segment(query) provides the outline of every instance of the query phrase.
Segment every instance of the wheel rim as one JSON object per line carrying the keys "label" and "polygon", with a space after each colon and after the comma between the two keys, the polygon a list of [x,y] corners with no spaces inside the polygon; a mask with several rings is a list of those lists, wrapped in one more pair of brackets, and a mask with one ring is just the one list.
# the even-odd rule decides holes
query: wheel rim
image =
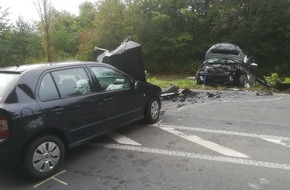
{"label": "wheel rim", "polygon": [[152,119],[157,119],[159,114],[159,105],[157,101],[153,101],[151,105],[151,115]]}
{"label": "wheel rim", "polygon": [[52,142],[44,142],[44,143],[39,146],[38,146],[33,155],[33,161],[32,159],[33,164],[33,167],[39,172],[47,172],[51,170],[58,164],[60,157],[60,150],[57,144],[56,144]]}

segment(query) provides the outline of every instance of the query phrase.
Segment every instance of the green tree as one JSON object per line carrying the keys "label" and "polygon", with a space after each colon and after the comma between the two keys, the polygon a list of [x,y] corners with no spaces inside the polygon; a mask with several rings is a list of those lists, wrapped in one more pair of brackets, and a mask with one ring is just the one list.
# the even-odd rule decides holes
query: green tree
{"label": "green tree", "polygon": [[96,16],[94,22],[94,33],[96,40],[97,45],[108,49],[113,49],[117,47],[124,39],[128,34],[124,31],[125,26],[124,21],[124,15],[126,8],[123,2],[119,0],[104,0],[104,2],[97,7],[97,11]]}
{"label": "green tree", "polygon": [[15,24],[10,28],[9,32],[6,32],[2,39],[4,43],[1,43],[0,47],[1,57],[1,66],[5,66],[19,64],[23,64],[37,62],[42,59],[43,55],[44,55],[42,50],[41,41],[41,36],[35,31],[37,31],[34,25],[30,24],[31,23],[24,21],[20,16]]}
{"label": "green tree", "polygon": [[48,62],[52,62],[53,58],[52,51],[51,39],[52,27],[52,22],[54,9],[50,0],[36,0],[35,2],[36,8],[38,12],[40,19],[40,23],[41,29],[43,36],[43,45],[47,59]]}
{"label": "green tree", "polygon": [[8,13],[9,15],[8,9],[3,9],[1,6],[0,9],[0,66],[4,66],[9,65],[9,50],[7,47],[9,43],[9,38],[11,26],[8,21],[8,17],[7,19]]}
{"label": "green tree", "polygon": [[8,30],[10,25],[8,21],[9,21],[7,17],[9,14],[8,9],[3,9],[0,5],[0,36],[6,31]]}
{"label": "green tree", "polygon": [[160,71],[165,69],[170,70],[174,70],[171,68],[182,68],[189,64],[191,52],[190,49],[193,38],[192,32],[189,29],[193,28],[189,26],[187,15],[188,17],[189,15],[188,11],[189,7],[188,1],[180,0],[175,1],[161,0],[144,0],[142,8],[143,11],[144,25],[141,36],[141,41],[144,46],[145,54],[145,61],[149,68],[154,68],[154,70]]}
{"label": "green tree", "polygon": [[96,36],[95,38],[94,32],[95,28],[93,22],[95,18],[95,16],[97,12],[96,8],[94,4],[90,2],[83,2],[79,7],[79,16],[77,17],[79,29],[78,40],[78,46],[77,59],[86,60],[92,60],[93,56],[93,50],[96,44],[95,42]]}
{"label": "green tree", "polygon": [[43,56],[42,52],[40,35],[35,34],[35,27],[31,24],[28,22],[24,22],[23,18],[19,17],[14,26],[11,35],[10,43],[10,47],[11,55],[14,55],[14,61],[19,64],[30,63],[30,61],[40,57]]}
{"label": "green tree", "polygon": [[[256,1],[248,0],[244,1],[232,0],[224,0],[222,1],[216,1],[211,7],[209,11],[208,23],[211,30],[209,34],[213,40],[213,42],[221,42],[225,41],[234,43],[240,46],[248,54],[254,56],[259,63],[260,69],[266,73],[277,71],[280,67],[290,61],[288,53],[283,53],[289,51],[289,37],[287,37],[287,27],[289,27],[289,21],[290,0],[268,0]],[[287,71],[284,67],[284,72]]]}
{"label": "green tree", "polygon": [[85,30],[92,29],[92,25],[94,18],[95,20],[96,9],[95,5],[93,3],[86,1],[79,5],[79,9],[78,24],[81,30]]}
{"label": "green tree", "polygon": [[63,11],[61,12],[56,12],[53,18],[52,23],[51,43],[55,57],[55,60],[59,60],[72,59],[76,55],[78,48],[78,41],[79,29],[76,17],[70,13]]}

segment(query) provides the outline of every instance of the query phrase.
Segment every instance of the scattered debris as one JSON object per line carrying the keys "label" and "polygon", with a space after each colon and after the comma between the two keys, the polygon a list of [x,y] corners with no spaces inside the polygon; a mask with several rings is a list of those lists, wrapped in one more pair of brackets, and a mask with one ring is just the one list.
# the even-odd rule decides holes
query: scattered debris
{"label": "scattered debris", "polygon": [[271,92],[257,92],[256,95],[259,96],[271,96],[274,94]]}
{"label": "scattered debris", "polygon": [[171,100],[174,102],[176,101],[180,102],[184,102],[188,97],[193,97],[198,94],[197,93],[192,91],[188,89],[181,90],[176,86],[171,84],[170,87],[169,87],[162,92],[161,97],[166,100],[170,99]]}
{"label": "scattered debris", "polygon": [[216,93],[207,92],[208,99],[209,98],[220,98],[221,97],[220,94],[222,94],[218,92]]}

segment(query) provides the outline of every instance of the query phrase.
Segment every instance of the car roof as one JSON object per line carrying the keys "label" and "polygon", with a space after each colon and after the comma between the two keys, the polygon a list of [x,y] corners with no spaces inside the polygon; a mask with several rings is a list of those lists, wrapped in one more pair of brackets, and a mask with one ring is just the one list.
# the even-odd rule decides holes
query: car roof
{"label": "car roof", "polygon": [[57,68],[67,66],[74,66],[88,64],[93,64],[101,66],[106,66],[113,67],[109,65],[108,64],[95,62],[81,61],[65,61],[67,62],[63,62],[45,63],[30,64],[22,65],[18,65],[6,67],[0,68],[0,72],[18,73],[22,73],[29,70],[39,70],[37,69],[44,70],[50,68]]}

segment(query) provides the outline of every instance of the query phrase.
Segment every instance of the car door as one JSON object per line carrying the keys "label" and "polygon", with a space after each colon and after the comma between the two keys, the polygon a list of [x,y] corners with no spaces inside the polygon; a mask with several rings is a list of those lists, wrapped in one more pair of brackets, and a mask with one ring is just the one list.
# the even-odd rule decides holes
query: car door
{"label": "car door", "polygon": [[86,72],[85,68],[80,67],[78,68],[72,68],[52,71],[52,72],[45,73],[39,87],[39,104],[43,113],[43,119],[46,125],[50,127],[55,127],[62,128],[68,135],[70,144],[80,142],[96,135],[104,130],[104,121],[103,100],[99,93],[94,92],[92,83]]}
{"label": "car door", "polygon": [[104,102],[105,124],[107,128],[113,128],[122,126],[134,121],[140,120],[143,116],[143,111],[142,104],[143,96],[141,90],[137,88],[135,88],[131,80],[124,74],[119,71],[112,68],[99,66],[92,66],[91,68],[93,73],[98,81],[101,89]]}

